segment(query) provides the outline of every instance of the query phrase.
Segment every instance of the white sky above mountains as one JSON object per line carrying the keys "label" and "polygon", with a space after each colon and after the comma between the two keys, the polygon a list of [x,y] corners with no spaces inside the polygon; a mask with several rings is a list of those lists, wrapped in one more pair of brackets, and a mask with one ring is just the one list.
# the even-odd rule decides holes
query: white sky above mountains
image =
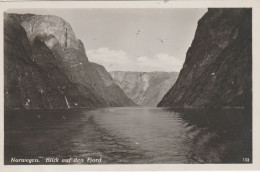
{"label": "white sky above mountains", "polygon": [[77,38],[83,41],[89,61],[103,65],[109,71],[141,71],[145,72],[158,71],[174,71],[178,72],[181,70],[187,51],[191,44],[197,27],[198,20],[206,13],[207,9],[96,9],[29,9],[9,10],[6,12],[19,13],[29,13],[45,15],[55,15],[61,17],[70,23]]}

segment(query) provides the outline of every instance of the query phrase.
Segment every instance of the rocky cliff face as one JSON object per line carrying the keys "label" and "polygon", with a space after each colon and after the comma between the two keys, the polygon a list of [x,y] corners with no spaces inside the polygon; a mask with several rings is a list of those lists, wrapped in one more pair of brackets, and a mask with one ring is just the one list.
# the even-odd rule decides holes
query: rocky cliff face
{"label": "rocky cliff face", "polygon": [[188,49],[185,62],[178,79],[174,85],[164,97],[158,106],[183,107],[246,107],[251,106],[252,102],[252,9],[209,9],[207,13],[199,20],[194,39],[190,48]]}
{"label": "rocky cliff face", "polygon": [[158,103],[170,88],[172,87],[178,76],[178,73],[172,72],[130,72],[118,71],[114,71],[110,73],[115,82],[120,86],[127,96],[133,100],[136,104],[150,106],[156,106]]}
{"label": "rocky cliff face", "polygon": [[89,108],[111,106],[128,106],[134,104],[113,81],[109,74],[102,66],[89,62],[83,45],[81,41],[77,40],[70,25],[62,19],[54,16],[43,16],[27,14],[28,15],[5,14],[4,27],[4,69],[5,81],[4,85],[5,109],[22,108],[70,108],[85,107]]}

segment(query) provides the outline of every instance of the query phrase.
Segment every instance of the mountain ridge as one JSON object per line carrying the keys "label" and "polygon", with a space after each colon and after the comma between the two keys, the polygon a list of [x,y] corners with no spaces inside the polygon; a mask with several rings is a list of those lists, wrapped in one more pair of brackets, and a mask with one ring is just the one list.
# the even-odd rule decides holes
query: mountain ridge
{"label": "mountain ridge", "polygon": [[[4,69],[5,81],[4,85],[5,95],[5,109],[23,108],[27,109],[42,108],[52,109],[55,108],[77,108],[82,107],[89,108],[113,106],[131,106],[135,105],[123,92],[120,88],[115,85],[112,78],[102,76],[109,75],[105,69],[100,70],[101,66],[94,63],[89,62],[83,43],[76,38],[71,26],[64,20],[58,17],[40,15],[25,14],[27,15],[13,14],[5,13],[4,27]],[[108,81],[116,86],[108,87],[106,84]]]}
{"label": "mountain ridge", "polygon": [[244,107],[252,107],[252,9],[242,8],[244,9],[218,9],[210,8],[206,14],[199,20],[196,32],[190,48],[188,49],[183,67],[177,80],[173,87],[166,94],[158,105],[160,107]]}

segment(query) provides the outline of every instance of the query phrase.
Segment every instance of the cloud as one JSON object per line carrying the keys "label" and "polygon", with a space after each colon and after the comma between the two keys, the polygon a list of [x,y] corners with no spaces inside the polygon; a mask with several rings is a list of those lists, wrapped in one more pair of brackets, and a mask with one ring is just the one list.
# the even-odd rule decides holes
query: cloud
{"label": "cloud", "polygon": [[179,71],[182,67],[183,62],[177,58],[168,54],[163,53],[159,53],[151,57],[144,56],[140,56],[138,57],[132,56],[126,52],[121,50],[112,50],[108,48],[98,48],[100,49],[91,50],[87,50],[87,55],[89,59],[89,61],[97,63],[102,65],[109,71],[119,70],[122,71],[143,71],[147,72],[156,71]]}
{"label": "cloud", "polygon": [[108,48],[100,48],[96,50],[91,50],[87,51],[87,54],[90,61],[98,62],[103,63],[114,63],[114,62],[123,64],[129,59],[126,52],[125,52],[121,50],[117,51],[118,50],[111,50]]}
{"label": "cloud", "polygon": [[128,64],[132,64],[133,62],[129,57],[129,56],[125,51],[119,50],[112,50],[108,48],[98,48],[100,49],[91,50],[87,50],[86,52],[89,59],[89,61],[97,63],[102,65],[109,71],[121,70],[124,71],[124,70],[128,70],[127,65]]}
{"label": "cloud", "polygon": [[180,71],[182,67],[183,61],[175,57],[168,54],[162,53],[161,53],[154,55],[155,56],[148,58],[150,57],[144,56],[138,57],[137,60],[139,66],[143,66],[147,68],[150,68],[157,71]]}

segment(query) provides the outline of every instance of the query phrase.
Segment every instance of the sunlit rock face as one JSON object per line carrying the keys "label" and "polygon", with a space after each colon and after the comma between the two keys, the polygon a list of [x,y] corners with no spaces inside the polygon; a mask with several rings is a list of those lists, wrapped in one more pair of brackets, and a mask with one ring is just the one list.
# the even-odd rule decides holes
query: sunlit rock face
{"label": "sunlit rock face", "polygon": [[190,48],[188,49],[185,62],[178,79],[174,85],[164,97],[158,106],[180,107],[249,107],[252,103],[252,9],[209,9],[207,13],[199,20],[194,39]]}
{"label": "sunlit rock face", "polygon": [[24,15],[12,14],[5,14],[4,33],[4,43],[5,93],[5,109],[22,108],[72,108],[85,107],[90,108],[112,106],[128,106],[134,104],[123,92],[120,88],[115,85],[111,77],[109,78],[109,74],[102,66],[95,64],[89,62],[83,45],[81,41],[76,39],[75,35],[72,30],[70,25],[62,19],[55,16],[41,16],[28,14]]}
{"label": "sunlit rock face", "polygon": [[[21,25],[25,30],[27,34],[29,41],[32,43],[37,36],[47,37],[53,35],[61,46],[61,47],[81,49],[80,44],[78,40],[77,40],[73,31],[69,23],[68,23],[64,20],[56,16],[40,15],[22,15],[21,18]],[[46,40],[46,44],[50,49],[53,46],[52,39],[47,40],[49,41]]]}
{"label": "sunlit rock face", "polygon": [[172,87],[178,76],[178,73],[174,72],[132,72],[118,71],[114,71],[110,73],[116,83],[120,86],[127,96],[133,100],[136,104],[146,106],[156,106],[158,103],[170,88]]}

